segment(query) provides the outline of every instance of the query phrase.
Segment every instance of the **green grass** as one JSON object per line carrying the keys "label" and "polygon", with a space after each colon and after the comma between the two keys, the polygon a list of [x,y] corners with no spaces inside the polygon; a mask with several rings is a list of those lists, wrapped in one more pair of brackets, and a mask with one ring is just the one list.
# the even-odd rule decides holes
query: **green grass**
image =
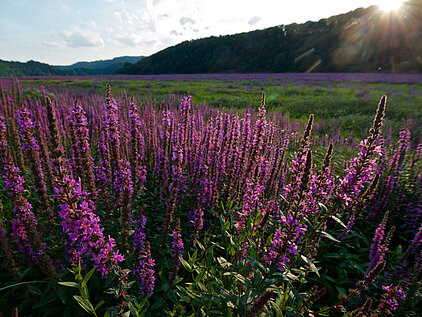
{"label": "green grass", "polygon": [[[25,95],[29,97],[38,96],[33,91],[42,85],[47,89],[69,89],[79,92],[86,90],[94,90],[104,94],[106,85],[111,83],[113,93],[117,95],[126,91],[129,96],[135,96],[141,101],[153,101],[160,103],[170,95],[178,95],[191,94],[195,103],[204,103],[216,107],[242,109],[246,107],[257,107],[260,103],[262,91],[266,91],[267,97],[267,110],[288,113],[293,120],[307,118],[310,113],[314,113],[316,120],[324,120],[337,123],[342,134],[348,134],[351,130],[357,136],[361,136],[371,124],[379,100],[382,95],[387,94],[388,98],[386,118],[386,124],[392,127],[395,133],[401,127],[406,119],[413,118],[413,122],[421,122],[422,114],[422,84],[411,84],[375,83],[367,84],[360,82],[323,82],[316,84],[304,84],[299,82],[287,81],[282,84],[275,80],[213,80],[209,79],[193,80],[137,80],[101,78],[96,77],[91,79],[66,78],[66,79],[49,78],[21,80],[21,84],[26,88],[30,88],[31,93]],[[422,134],[420,130],[412,133]]]}

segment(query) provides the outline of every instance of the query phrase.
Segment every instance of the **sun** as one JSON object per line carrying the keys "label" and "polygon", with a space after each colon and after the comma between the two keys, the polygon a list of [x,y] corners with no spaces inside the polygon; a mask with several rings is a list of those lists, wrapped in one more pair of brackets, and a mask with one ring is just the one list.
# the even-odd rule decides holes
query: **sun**
{"label": "sun", "polygon": [[395,11],[400,8],[401,5],[403,4],[404,0],[380,0],[382,1],[377,1],[377,6],[383,11]]}

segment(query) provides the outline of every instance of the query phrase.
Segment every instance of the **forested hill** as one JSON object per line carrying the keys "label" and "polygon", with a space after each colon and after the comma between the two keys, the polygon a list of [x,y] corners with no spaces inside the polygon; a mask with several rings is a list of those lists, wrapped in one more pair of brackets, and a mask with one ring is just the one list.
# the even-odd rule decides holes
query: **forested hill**
{"label": "forested hill", "polygon": [[16,76],[41,76],[64,75],[68,75],[69,73],[56,67],[43,63],[37,62],[32,60],[25,63],[19,62],[13,62],[0,60],[0,77],[7,77],[11,75]]}
{"label": "forested hill", "polygon": [[108,60],[101,60],[90,62],[78,62],[74,64],[67,66],[56,66],[60,69],[65,70],[74,70],[79,73],[85,72],[88,74],[92,73],[99,74],[111,74],[118,69],[124,67],[125,65],[128,66],[141,60],[145,56],[122,56],[118,57]]}
{"label": "forested hill", "polygon": [[301,24],[282,25],[252,32],[187,41],[163,50],[117,72],[128,74],[196,73],[245,72],[370,72],[378,71],[397,72],[422,72],[422,0],[412,0],[405,3],[398,12],[383,12],[378,7],[360,8],[345,14],[335,16],[315,22],[308,22]]}
{"label": "forested hill", "polygon": [[0,60],[0,77],[7,77],[11,75],[18,76],[46,76],[69,75],[106,75],[113,74],[118,68],[127,67],[140,60],[144,57],[142,56],[123,56],[121,57],[117,57],[113,59],[88,62],[80,62],[67,66],[54,66],[47,64],[34,61],[29,61],[25,63]]}

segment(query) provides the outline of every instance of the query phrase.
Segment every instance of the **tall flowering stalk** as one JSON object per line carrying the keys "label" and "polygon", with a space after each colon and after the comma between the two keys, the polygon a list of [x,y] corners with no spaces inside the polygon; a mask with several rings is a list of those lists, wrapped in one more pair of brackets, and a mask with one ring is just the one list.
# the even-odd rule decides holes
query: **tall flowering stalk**
{"label": "tall flowering stalk", "polygon": [[[146,225],[147,221],[147,217],[141,213],[137,219],[132,219],[131,223],[134,229],[133,236],[133,243],[132,247],[134,254],[137,259],[141,258],[145,253],[146,236],[144,232]],[[139,271],[142,260],[141,262],[135,261],[134,267],[131,274],[136,275]]]}
{"label": "tall flowering stalk", "polygon": [[121,241],[122,251],[124,252],[129,249],[128,241],[129,237],[129,233],[131,214],[131,209],[133,190],[133,182],[132,184],[130,165],[125,156],[122,156],[119,163],[120,171],[115,175],[114,182],[114,193],[115,203],[120,207],[121,229]]}
{"label": "tall flowering stalk", "polygon": [[143,253],[142,258],[139,263],[139,269],[140,285],[140,291],[143,296],[150,295],[153,293],[155,284],[155,275],[154,277],[155,272],[153,268],[155,266],[155,262],[151,256],[151,250],[150,243],[147,241],[145,244],[145,249]]}
{"label": "tall flowering stalk", "polygon": [[95,215],[93,207],[93,202],[87,198],[86,192],[82,191],[81,185],[80,181],[75,181],[72,176],[68,174],[63,159],[64,153],[60,138],[55,110],[50,101],[47,97],[47,113],[50,132],[55,174],[54,186],[55,196],[60,202],[60,209],[59,214],[62,219],[61,224],[64,232],[70,240],[65,242],[65,246],[69,256],[69,260],[74,263],[82,262],[87,258],[91,260],[99,272],[103,275],[108,274],[113,266],[117,265],[124,260],[124,257],[114,250],[115,244],[114,239],[109,236],[105,237],[103,233],[103,229],[100,224],[100,219]]}
{"label": "tall flowering stalk", "polygon": [[180,223],[180,219],[178,217],[176,224],[176,226],[172,233],[173,240],[172,244],[173,254],[172,256],[174,260],[173,268],[173,272],[171,273],[170,278],[171,282],[173,282],[178,273],[180,266],[181,263],[180,258],[182,257],[183,253],[184,245],[182,240]]}
{"label": "tall flowering stalk", "polygon": [[34,177],[34,187],[37,193],[41,203],[42,207],[41,209],[45,212],[45,208],[48,203],[48,197],[46,187],[45,179],[40,159],[40,149],[38,143],[33,135],[33,131],[34,125],[31,117],[31,113],[25,108],[23,108],[17,111],[17,120],[19,128],[19,132],[22,144],[22,148],[25,155],[28,159],[30,164],[31,170]]}
{"label": "tall flowering stalk", "polygon": [[95,186],[95,178],[93,173],[94,167],[94,163],[91,154],[88,131],[87,127],[88,123],[84,112],[81,105],[78,101],[75,101],[74,107],[71,109],[73,116],[75,131],[75,149],[77,150],[76,157],[81,167],[81,178],[85,187],[94,198],[96,189]]}
{"label": "tall flowering stalk", "polygon": [[375,201],[371,207],[370,205],[370,216],[374,216],[378,214],[385,209],[392,196],[397,189],[400,178],[400,174],[404,166],[404,161],[406,154],[410,147],[410,141],[411,135],[409,129],[402,129],[399,134],[399,139],[398,141],[392,157],[389,161],[388,165],[388,170],[385,178],[382,182]]}
{"label": "tall flowering stalk", "polygon": [[17,166],[21,171],[25,171],[26,170],[26,166],[25,159],[22,148],[22,142],[21,144],[19,133],[17,128],[16,127],[16,122],[13,118],[9,118],[8,123],[7,125],[10,130],[11,140],[11,146],[12,144],[15,151],[15,152],[17,160]]}
{"label": "tall flowering stalk", "polygon": [[119,171],[119,166],[121,154],[120,151],[120,135],[119,131],[118,110],[118,106],[116,100],[113,98],[110,85],[107,86],[106,109],[104,127],[105,131],[105,135],[107,138],[108,146],[110,153],[110,161],[113,179]]}
{"label": "tall flowering stalk", "polygon": [[99,154],[98,164],[95,166],[96,176],[96,180],[98,184],[98,195],[102,201],[107,201],[108,197],[107,192],[107,188],[112,182],[112,176],[110,161],[111,161],[108,143],[106,142],[106,138],[105,134],[101,134],[98,139],[97,144],[97,150]]}
{"label": "tall flowering stalk", "polygon": [[48,278],[57,279],[57,274],[50,257],[46,251],[46,245],[42,241],[41,235],[37,228],[38,222],[31,209],[32,205],[25,199],[26,191],[24,188],[24,180],[20,173],[19,168],[15,167],[7,147],[6,134],[6,127],[4,123],[4,118],[0,116],[0,166],[2,175],[5,182],[6,188],[13,203],[14,218],[11,220],[12,230],[12,236],[16,241],[21,252],[27,256],[29,262],[39,266],[41,270]]}
{"label": "tall flowering stalk", "polygon": [[42,165],[45,173],[46,179],[46,184],[51,191],[52,187],[52,183],[53,177],[52,167],[50,163],[50,156],[46,142],[45,134],[43,130],[39,121],[39,119],[35,124],[36,134],[37,140],[39,145],[42,162]]}
{"label": "tall flowering stalk", "polygon": [[[301,140],[299,149],[296,155],[295,159],[292,160],[292,167],[290,168],[291,176],[291,182],[285,186],[284,191],[284,195],[286,199],[289,203],[295,202],[296,204],[300,204],[305,194],[303,189],[308,186],[308,182],[310,178],[311,174],[311,165],[307,166],[307,162],[308,156],[312,154],[309,149],[309,139],[311,134],[314,118],[313,113],[309,117],[305,131]],[[305,176],[304,174],[305,169],[309,169]],[[310,164],[312,163],[308,162]]]}
{"label": "tall flowering stalk", "polygon": [[246,317],[250,317],[259,316],[259,315],[263,310],[265,306],[271,299],[275,298],[277,294],[273,291],[271,290],[263,293],[254,301],[251,307],[247,310],[245,315]]}
{"label": "tall flowering stalk", "polygon": [[151,256],[150,243],[146,240],[146,236],[144,232],[147,222],[147,218],[141,211],[137,219],[131,221],[133,228],[134,226],[133,241],[133,247],[132,249],[135,256],[135,260],[134,265],[132,271],[132,275],[140,278],[140,291],[144,296],[151,295],[154,289],[155,279],[155,272],[153,268],[155,266],[155,262]]}
{"label": "tall flowering stalk", "polygon": [[361,150],[358,155],[358,156],[351,160],[349,167],[344,170],[344,177],[340,180],[337,193],[337,197],[340,198],[347,207],[351,207],[356,201],[356,197],[359,197],[366,183],[373,175],[376,169],[376,160],[371,157],[375,153],[380,153],[381,149],[376,146],[376,142],[379,135],[380,135],[384,117],[387,97],[383,96],[380,101],[373,124],[370,130],[369,129],[370,136],[360,143]]}
{"label": "tall flowering stalk", "polygon": [[379,225],[377,229],[375,230],[375,234],[373,238],[373,241],[370,248],[370,258],[371,260],[366,272],[368,272],[374,268],[376,264],[384,260],[385,253],[388,249],[388,237],[387,235],[386,242],[382,243],[385,237],[385,229],[386,223],[390,212],[387,211],[382,221]]}
{"label": "tall flowering stalk", "polygon": [[129,107],[129,124],[131,139],[130,145],[131,147],[131,156],[132,178],[136,188],[135,195],[137,190],[142,188],[144,183],[146,179],[146,169],[144,163],[145,140],[141,132],[142,131],[142,127],[137,108],[134,98],[132,97]]}

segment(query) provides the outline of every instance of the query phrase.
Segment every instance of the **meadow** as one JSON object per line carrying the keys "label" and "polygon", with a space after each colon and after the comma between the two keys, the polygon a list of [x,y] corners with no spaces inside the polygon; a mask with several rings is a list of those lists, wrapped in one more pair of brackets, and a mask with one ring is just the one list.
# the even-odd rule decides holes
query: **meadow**
{"label": "meadow", "polygon": [[77,77],[37,77],[0,79],[0,244],[0,315],[48,316],[52,315],[137,316],[421,316],[422,242],[422,75],[381,74],[244,74]]}

